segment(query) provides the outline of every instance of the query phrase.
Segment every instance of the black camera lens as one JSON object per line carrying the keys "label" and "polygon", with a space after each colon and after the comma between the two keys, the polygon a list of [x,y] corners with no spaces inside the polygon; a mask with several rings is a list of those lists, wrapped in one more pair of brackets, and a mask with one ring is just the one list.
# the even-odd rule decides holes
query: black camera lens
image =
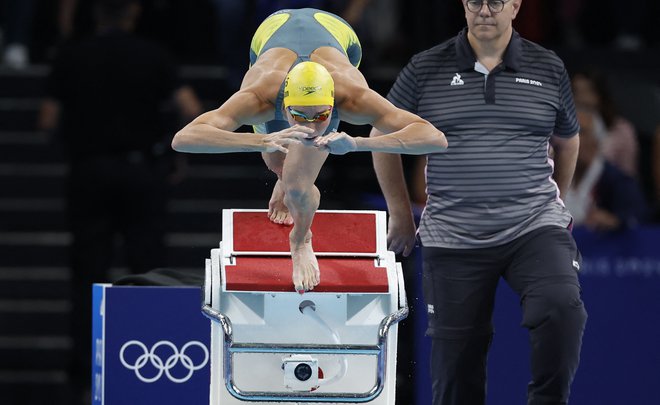
{"label": "black camera lens", "polygon": [[300,381],[306,381],[311,378],[312,374],[312,369],[310,365],[305,363],[301,363],[296,366],[294,370],[294,376]]}

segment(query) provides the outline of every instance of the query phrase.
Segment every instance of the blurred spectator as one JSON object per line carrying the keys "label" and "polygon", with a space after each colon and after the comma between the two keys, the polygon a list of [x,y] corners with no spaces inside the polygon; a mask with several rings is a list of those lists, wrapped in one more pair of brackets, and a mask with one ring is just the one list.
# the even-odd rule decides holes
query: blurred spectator
{"label": "blurred spectator", "polygon": [[576,49],[583,47],[584,43],[584,39],[580,26],[579,18],[584,6],[585,0],[560,0],[557,5],[557,13],[559,21],[559,27],[561,31],[562,41],[565,45],[571,48]]}
{"label": "blurred spectator", "polygon": [[60,38],[64,40],[71,38],[74,33],[74,23],[78,4],[78,0],[59,0],[59,6],[57,16],[57,27]]}
{"label": "blurred spectator", "polygon": [[19,69],[23,69],[28,65],[30,57],[29,53],[30,37],[33,18],[34,0],[4,0],[2,6],[2,20],[4,49],[2,63],[10,68]]}
{"label": "blurred spectator", "polygon": [[114,262],[115,238],[121,236],[126,264],[131,272],[140,273],[166,265],[164,242],[165,211],[168,194],[167,182],[172,170],[172,162],[168,157],[170,139],[163,139],[172,129],[163,127],[162,104],[171,100],[188,120],[202,112],[201,106],[191,88],[178,85],[176,67],[170,55],[159,45],[140,38],[132,34],[140,13],[139,0],[99,0],[96,4],[97,32],[91,38],[61,48],[54,61],[47,89],[48,97],[42,104],[39,126],[47,130],[57,129],[67,154],[70,171],[67,190],[69,225],[73,237],[71,250],[74,351],[71,375],[76,395],[80,398],[90,389],[91,283],[96,282],[110,282],[108,272]]}
{"label": "blurred spectator", "polygon": [[572,84],[576,106],[597,111],[604,123],[608,134],[603,141],[602,152],[606,160],[628,175],[636,178],[638,174],[639,162],[639,147],[635,128],[631,122],[619,114],[610,93],[607,80],[604,74],[592,68],[574,72],[572,79]]}
{"label": "blurred spectator", "polygon": [[548,31],[549,17],[548,13],[546,12],[547,4],[546,2],[533,1],[535,2],[526,2],[524,7],[522,7],[514,22],[514,26],[518,33],[525,38],[534,42],[541,43],[547,42],[549,33]]}
{"label": "blurred spectator", "polygon": [[400,1],[396,0],[349,0],[343,2],[342,6],[334,11],[342,16],[356,31],[361,40],[364,49],[369,49],[363,56],[363,62],[379,65],[396,60],[395,56],[407,45],[400,34]]}
{"label": "blurred spectator", "polygon": [[623,3],[615,0],[560,0],[556,6],[558,21],[558,28],[562,35],[565,44],[579,49],[587,45],[611,46],[624,51],[638,51],[655,41],[650,32],[653,19],[644,17],[654,14],[654,2],[648,2],[644,0],[634,0]]}
{"label": "blurred spectator", "polygon": [[[615,26],[615,37],[613,43],[616,48],[626,51],[637,51],[646,46],[642,30],[645,11],[647,8],[645,0],[629,0],[624,3],[617,0],[610,0],[609,5],[614,16]],[[602,0],[591,5],[593,7],[599,7]]]}
{"label": "blurred spectator", "polygon": [[62,43],[72,40],[81,40],[93,35],[96,29],[94,5],[97,1],[81,0],[57,0],[56,8],[52,11],[55,13],[55,28],[56,40],[55,47]]}
{"label": "blurred spectator", "polygon": [[652,162],[653,193],[655,205],[655,220],[660,223],[660,124],[658,124],[654,136],[653,143]]}
{"label": "blurred spectator", "polygon": [[400,32],[408,37],[407,45],[409,49],[409,53],[406,58],[403,64],[407,63],[407,59],[416,53],[436,45],[441,42],[454,36],[465,26],[464,11],[462,2],[453,0],[435,0],[437,1],[414,2],[402,2],[401,12],[403,20]]}
{"label": "blurred spectator", "polygon": [[243,75],[247,69],[249,64],[249,53],[244,50],[249,48],[249,35],[253,32],[248,23],[249,0],[211,0],[214,7],[216,24],[215,29],[215,38],[216,48],[220,58],[220,63],[227,68],[227,90],[230,92],[236,92],[240,87]]}
{"label": "blurred spectator", "polygon": [[623,172],[607,161],[602,151],[602,147],[607,137],[604,125],[597,112],[590,109],[578,108],[578,116],[580,127],[580,147],[573,182],[564,200],[566,206],[571,213],[576,226],[583,225],[591,229],[602,231],[610,231],[625,228],[633,227],[644,220],[647,214],[647,206],[641,188],[635,179]]}

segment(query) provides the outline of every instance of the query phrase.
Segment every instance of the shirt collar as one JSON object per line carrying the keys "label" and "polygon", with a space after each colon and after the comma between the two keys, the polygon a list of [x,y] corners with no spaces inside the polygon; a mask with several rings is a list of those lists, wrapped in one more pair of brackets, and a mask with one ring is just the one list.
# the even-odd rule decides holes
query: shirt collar
{"label": "shirt collar", "polygon": [[[460,71],[466,71],[473,70],[477,59],[467,37],[467,26],[459,33],[455,44],[457,57],[458,66]],[[516,71],[520,71],[520,61],[522,54],[522,40],[517,31],[513,30],[511,39],[504,53],[503,64],[504,62],[504,67]]]}

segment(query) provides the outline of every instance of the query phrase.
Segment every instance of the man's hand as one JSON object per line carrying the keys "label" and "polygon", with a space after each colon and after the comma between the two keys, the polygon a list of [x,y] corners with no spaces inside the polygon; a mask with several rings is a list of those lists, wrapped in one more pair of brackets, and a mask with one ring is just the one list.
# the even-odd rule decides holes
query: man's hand
{"label": "man's hand", "polygon": [[269,153],[278,151],[285,153],[289,152],[287,146],[291,144],[303,144],[302,140],[306,138],[315,131],[311,128],[298,125],[295,125],[280,131],[264,135],[263,141],[265,146],[265,152]]}
{"label": "man's hand", "polygon": [[325,136],[319,137],[314,140],[314,145],[321,150],[335,155],[341,155],[358,150],[357,149],[356,139],[343,132],[337,133],[336,131]]}
{"label": "man's hand", "polygon": [[412,213],[409,215],[391,215],[389,219],[387,240],[388,250],[398,253],[402,253],[405,257],[409,256],[416,244],[416,229]]}
{"label": "man's hand", "polygon": [[590,229],[598,231],[610,231],[615,230],[621,226],[621,222],[618,217],[611,213],[606,210],[596,207],[592,207],[589,211],[586,219],[585,220],[585,225]]}

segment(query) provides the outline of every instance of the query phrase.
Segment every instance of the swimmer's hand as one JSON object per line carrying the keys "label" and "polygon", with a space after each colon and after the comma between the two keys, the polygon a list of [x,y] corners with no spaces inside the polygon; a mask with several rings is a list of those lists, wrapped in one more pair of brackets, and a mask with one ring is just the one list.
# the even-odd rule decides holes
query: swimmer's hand
{"label": "swimmer's hand", "polygon": [[264,135],[263,140],[264,146],[267,153],[279,151],[279,152],[288,153],[288,145],[293,144],[302,144],[302,140],[306,138],[315,131],[311,128],[298,125],[294,125],[281,131]]}
{"label": "swimmer's hand", "polygon": [[355,139],[344,132],[334,132],[325,136],[314,139],[314,146],[323,151],[330,153],[330,154],[341,155],[345,154],[349,152],[353,152],[357,150],[357,144]]}

